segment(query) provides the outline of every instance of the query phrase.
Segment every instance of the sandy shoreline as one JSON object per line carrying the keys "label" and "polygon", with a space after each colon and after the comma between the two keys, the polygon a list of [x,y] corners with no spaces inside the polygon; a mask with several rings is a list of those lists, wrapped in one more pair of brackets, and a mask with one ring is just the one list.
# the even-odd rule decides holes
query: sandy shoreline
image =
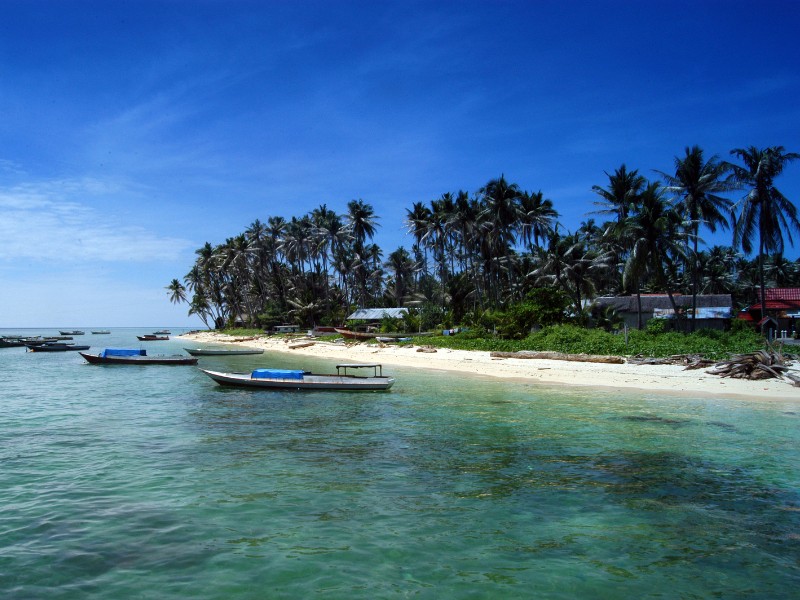
{"label": "sandy shoreline", "polygon": [[288,353],[347,362],[377,362],[382,364],[424,369],[435,369],[463,373],[478,377],[491,377],[545,384],[596,387],[625,390],[643,390],[682,395],[717,396],[782,401],[800,401],[800,388],[793,387],[789,381],[774,379],[755,381],[726,378],[707,374],[704,369],[685,371],[682,366],[666,365],[605,364],[533,359],[499,359],[490,357],[489,352],[439,349],[435,352],[418,352],[419,346],[378,345],[359,343],[347,345],[310,339],[293,339],[278,337],[264,337],[240,341],[230,336],[208,331],[185,334],[177,338],[204,344],[243,346],[261,348],[267,351]]}

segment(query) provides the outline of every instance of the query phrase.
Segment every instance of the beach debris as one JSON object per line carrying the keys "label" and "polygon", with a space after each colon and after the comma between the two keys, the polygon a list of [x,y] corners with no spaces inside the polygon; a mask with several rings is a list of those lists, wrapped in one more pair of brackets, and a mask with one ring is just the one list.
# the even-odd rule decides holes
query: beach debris
{"label": "beach debris", "polygon": [[312,341],[308,342],[302,343],[298,343],[288,346],[289,349],[298,349],[307,347],[315,345],[316,342]]}
{"label": "beach debris", "polygon": [[646,357],[642,355],[638,355],[628,358],[629,364],[644,365],[680,365],[685,367],[685,370],[690,370],[704,368],[715,365],[716,361],[694,354],[683,354],[679,355],[674,355],[667,357]]}
{"label": "beach debris", "polygon": [[789,378],[797,387],[800,376],[789,372],[789,362],[778,347],[769,344],[765,349],[750,353],[735,355],[728,360],[719,362],[707,373],[724,377],[754,380],[774,378]]}
{"label": "beach debris", "polygon": [[495,351],[490,353],[491,358],[541,359],[546,360],[555,360],[612,364],[624,364],[625,360],[623,357],[603,355],[575,354],[570,354],[558,352],[544,351],[541,352],[533,351],[503,352]]}
{"label": "beach debris", "polygon": [[429,353],[436,353],[438,349],[428,346],[422,346],[418,348],[417,347],[416,352]]}

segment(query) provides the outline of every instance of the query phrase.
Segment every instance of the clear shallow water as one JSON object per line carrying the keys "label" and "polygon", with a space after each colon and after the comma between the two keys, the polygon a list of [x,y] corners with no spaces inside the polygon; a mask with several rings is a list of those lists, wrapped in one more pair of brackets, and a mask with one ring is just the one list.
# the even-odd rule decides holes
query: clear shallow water
{"label": "clear shallow water", "polygon": [[[390,367],[399,380],[389,394],[260,392],[221,388],[192,367],[107,367],[86,365],[77,353],[39,354],[0,348],[0,597],[7,598],[570,598],[792,598],[800,587],[800,403],[763,403],[561,390]],[[331,363],[267,355],[200,359],[205,366],[240,370],[269,365],[329,371]],[[151,331],[117,329],[109,336],[84,336],[75,340],[96,346],[139,346],[134,335]],[[177,352],[185,344],[174,341],[145,343],[150,353]]]}

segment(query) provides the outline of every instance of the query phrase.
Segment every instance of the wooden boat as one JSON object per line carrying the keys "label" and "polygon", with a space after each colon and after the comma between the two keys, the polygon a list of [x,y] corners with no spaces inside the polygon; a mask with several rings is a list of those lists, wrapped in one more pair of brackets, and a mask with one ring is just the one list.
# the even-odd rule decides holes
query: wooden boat
{"label": "wooden boat", "polygon": [[99,334],[108,334],[112,333],[108,330],[100,330],[96,331],[91,331],[91,333],[96,335]]}
{"label": "wooden boat", "polygon": [[164,341],[169,340],[169,336],[164,336],[153,334],[146,334],[141,336],[137,336],[137,339],[141,341]]}
{"label": "wooden boat", "polygon": [[161,330],[153,332],[156,335],[170,335],[171,333],[171,331],[167,330]]}
{"label": "wooden boat", "polygon": [[184,350],[193,356],[222,356],[245,355],[252,355],[263,354],[264,350],[262,349],[229,349],[199,348],[184,348]]}
{"label": "wooden boat", "polygon": [[376,340],[383,343],[392,343],[407,342],[412,341],[413,337],[403,337],[381,336],[376,336]]}
{"label": "wooden boat", "polygon": [[198,359],[194,357],[182,355],[158,355],[148,356],[145,349],[130,349],[108,348],[97,354],[91,354],[80,352],[82,357],[91,364],[112,364],[135,365],[197,365]]}
{"label": "wooden boat", "polygon": [[379,335],[375,333],[357,332],[345,329],[335,328],[335,332],[341,335],[346,339],[365,340],[373,339]]}
{"label": "wooden boat", "polygon": [[76,330],[72,330],[74,331],[59,331],[59,334],[63,336],[84,335],[85,335],[85,331]]}
{"label": "wooden boat", "polygon": [[[257,369],[251,372],[223,372],[201,369],[209,377],[221,385],[235,386],[251,388],[297,390],[372,391],[382,391],[390,389],[395,382],[394,378],[383,376],[381,364],[338,364],[336,374],[315,374],[299,370],[267,369]],[[373,369],[372,376],[357,376],[347,372],[360,369]]]}
{"label": "wooden boat", "polygon": [[87,345],[80,345],[55,342],[44,342],[46,343],[27,344],[28,351],[35,352],[55,352],[88,350],[91,346]]}

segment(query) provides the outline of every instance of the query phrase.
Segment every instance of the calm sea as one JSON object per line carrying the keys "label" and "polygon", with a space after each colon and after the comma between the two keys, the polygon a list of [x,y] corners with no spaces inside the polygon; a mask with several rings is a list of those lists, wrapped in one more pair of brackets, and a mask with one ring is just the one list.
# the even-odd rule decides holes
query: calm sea
{"label": "calm sea", "polygon": [[[800,587],[800,402],[761,402],[560,389],[389,367],[398,380],[390,393],[359,393],[248,391],[221,388],[193,367],[91,367],[76,353],[43,354],[0,348],[0,596],[4,598],[157,599],[304,598],[604,598],[797,598]],[[267,365],[329,371],[333,364],[308,359],[266,355],[200,359],[206,366],[240,371]],[[94,347],[140,347],[134,335],[153,330],[112,329],[112,335],[92,335],[74,340]],[[144,343],[150,353],[173,353],[188,344],[175,341]]]}

